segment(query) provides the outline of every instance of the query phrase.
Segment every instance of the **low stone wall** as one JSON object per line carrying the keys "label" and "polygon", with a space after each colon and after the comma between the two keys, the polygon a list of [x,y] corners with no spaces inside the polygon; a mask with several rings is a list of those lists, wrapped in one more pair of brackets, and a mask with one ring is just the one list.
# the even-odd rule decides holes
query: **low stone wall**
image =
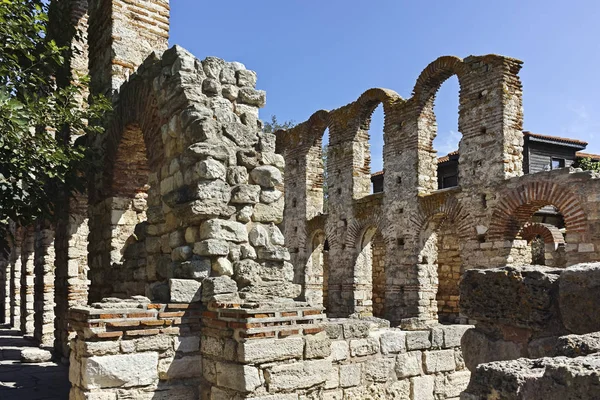
{"label": "low stone wall", "polygon": [[468,317],[477,321],[475,329],[468,331],[463,338],[462,346],[467,367],[473,371],[478,364],[486,362],[516,359],[522,357],[535,358],[558,356],[555,349],[560,338],[572,334],[584,334],[600,331],[600,319],[597,314],[600,303],[600,263],[578,264],[566,269],[538,266],[508,267],[485,270],[467,270],[461,283],[461,311]]}
{"label": "low stone wall", "polygon": [[217,400],[250,399],[259,400],[358,399],[367,398],[420,400],[435,399],[456,399],[468,384],[470,373],[465,367],[459,345],[462,335],[470,326],[452,325],[440,326],[420,331],[405,331],[390,327],[387,321],[350,319],[326,320],[322,309],[292,301],[262,305],[251,303],[230,303],[154,304],[141,296],[130,300],[108,299],[90,306],[70,310],[69,319],[78,336],[71,342],[70,380],[72,384],[71,399],[95,399],[110,400],[133,399],[206,399]]}

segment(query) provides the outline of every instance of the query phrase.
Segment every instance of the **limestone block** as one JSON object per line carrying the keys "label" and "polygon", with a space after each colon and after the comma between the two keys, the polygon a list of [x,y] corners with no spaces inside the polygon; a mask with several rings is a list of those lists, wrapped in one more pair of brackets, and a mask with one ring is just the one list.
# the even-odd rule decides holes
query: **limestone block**
{"label": "limestone block", "polygon": [[260,274],[260,270],[261,266],[256,262],[250,259],[244,259],[233,263],[234,273],[234,280],[238,283],[241,288],[245,287],[249,285],[258,284],[261,282]]}
{"label": "limestone block", "polygon": [[213,239],[206,239],[198,242],[194,244],[193,253],[203,256],[227,256],[229,252],[229,243],[223,240]]}
{"label": "limestone block", "polygon": [[250,87],[252,88],[256,86],[257,76],[256,72],[249,70],[247,70],[243,69],[245,70],[240,70],[236,71],[236,75],[237,85],[241,87]]}
{"label": "limestone block", "polygon": [[262,260],[275,261],[290,261],[290,256],[289,252],[286,247],[278,246],[272,246],[270,247],[258,247],[257,252],[258,258]]}
{"label": "limestone block", "polygon": [[414,377],[410,379],[411,383],[411,391],[412,399],[427,400],[434,400],[434,395],[435,377],[433,376],[427,375],[425,376]]}
{"label": "limestone block", "polygon": [[341,361],[346,360],[349,356],[349,343],[344,340],[337,340],[332,342],[331,347],[331,356],[333,361]]}
{"label": "limestone block", "polygon": [[208,78],[219,79],[221,70],[225,67],[226,62],[221,59],[216,57],[211,56],[207,57],[201,62],[204,72]]}
{"label": "limestone block", "polygon": [[200,237],[203,239],[216,239],[230,241],[239,243],[248,241],[248,234],[245,225],[238,222],[218,219],[211,219],[202,223],[200,227]]}
{"label": "limestone block", "polygon": [[460,395],[468,386],[471,374],[469,371],[459,371],[444,375],[440,374],[436,375],[435,384],[435,393],[445,399],[449,399],[454,397],[458,398]]}
{"label": "limestone block", "polygon": [[600,383],[599,375],[600,367],[600,357],[594,356],[571,358],[562,357],[545,358],[534,360],[523,358],[517,360],[494,362],[482,365],[473,372],[468,386],[461,399],[471,400],[484,398],[519,399],[536,399],[557,400],[568,399],[589,400],[598,399]]}
{"label": "limestone block", "polygon": [[145,353],[121,355],[95,356],[87,358],[82,358],[82,387],[86,389],[94,389],[118,387],[126,387],[150,385],[156,382],[158,378],[158,353],[154,352],[147,352]]}
{"label": "limestone block", "polygon": [[219,257],[213,261],[212,266],[213,271],[218,275],[232,276],[234,272],[232,263],[226,258],[224,257]]}
{"label": "limestone block", "polygon": [[362,376],[362,363],[356,363],[354,364],[348,364],[340,365],[339,369],[340,371],[340,386],[344,388],[361,385]]}
{"label": "limestone block", "polygon": [[304,341],[302,337],[291,337],[284,339],[269,339],[253,341],[251,340],[239,344],[238,349],[238,361],[246,363],[267,362],[277,361],[302,357],[304,349]]}
{"label": "limestone block", "polygon": [[[249,127],[238,122],[231,122],[223,124],[223,131],[224,135],[232,139],[235,143],[241,147],[251,147],[255,145],[258,141],[258,137],[255,131]],[[238,94],[239,97],[239,91]]]}
{"label": "limestone block", "polygon": [[379,349],[380,344],[378,339],[373,337],[362,339],[358,339],[350,340],[350,352],[353,357],[371,355],[377,353]]}
{"label": "limestone block", "polygon": [[467,330],[474,326],[468,325],[446,325],[442,327],[444,334],[444,348],[458,347],[460,346],[462,337]]}
{"label": "limestone block", "polygon": [[261,191],[260,198],[260,202],[266,204],[270,204],[278,200],[282,197],[283,194],[284,193],[280,191],[275,189],[264,189]]}
{"label": "limestone block", "polygon": [[249,178],[248,172],[246,168],[242,166],[230,166],[227,170],[227,181],[230,185],[235,186],[235,185],[244,184],[248,183],[248,176]]}
{"label": "limestone block", "polygon": [[385,355],[406,352],[406,333],[398,330],[392,330],[384,333],[380,336],[381,348],[381,352]]}
{"label": "limestone block", "polygon": [[198,178],[202,179],[206,179],[210,180],[217,179],[225,180],[226,176],[226,169],[224,165],[220,162],[211,158],[196,163],[195,170]]}
{"label": "limestone block", "polygon": [[231,199],[231,203],[236,204],[255,204],[259,202],[260,186],[254,185],[241,184],[233,188],[232,193]]}
{"label": "limestone block", "polygon": [[[596,353],[600,353],[600,331],[588,334],[580,335],[568,335],[560,337],[554,341],[554,353],[561,356],[574,357],[592,354]],[[550,356],[555,355],[546,353],[545,356]]]}
{"label": "limestone block", "polygon": [[294,272],[292,263],[286,262],[276,262],[269,261],[261,263],[259,271],[260,277],[265,281],[292,281],[294,277]]}
{"label": "limestone block", "polygon": [[297,298],[301,293],[301,285],[282,281],[273,281],[271,282],[263,282],[248,286],[240,290],[240,296],[245,293],[262,296],[285,298]]}
{"label": "limestone block", "polygon": [[411,400],[410,396],[411,392],[411,384],[409,380],[400,380],[390,384],[387,389],[387,393],[390,398],[396,400]]}
{"label": "limestone block", "polygon": [[398,379],[408,378],[409,377],[423,374],[422,363],[422,353],[419,351],[414,351],[400,354],[396,357],[396,364],[395,369]]}
{"label": "limestone block", "polygon": [[115,354],[119,352],[120,347],[118,342],[112,341],[104,341],[94,342],[82,341],[78,341],[77,344],[78,347],[77,350],[78,355],[85,356],[98,356],[110,354]]}
{"label": "limestone block", "polygon": [[330,360],[315,360],[281,365],[277,365],[265,371],[265,378],[270,391],[288,391],[301,389],[315,386],[320,384],[324,384],[328,377],[332,368]]}
{"label": "limestone block", "polygon": [[525,344],[502,340],[502,339],[495,340],[487,336],[482,332],[476,329],[469,329],[464,334],[461,341],[461,347],[466,367],[473,372],[478,364],[494,361],[509,360],[527,356],[527,349]]}
{"label": "limestone block", "polygon": [[276,225],[272,224],[269,226],[270,242],[271,244],[277,246],[284,246],[285,244],[285,239],[282,233]]}
{"label": "limestone block", "polygon": [[165,335],[156,335],[134,340],[135,350],[139,352],[150,351],[162,351],[174,348],[173,347],[173,340],[171,336]]}
{"label": "limestone block", "polygon": [[394,370],[395,362],[394,358],[381,358],[377,359],[371,360],[365,363],[365,368],[366,378],[373,381],[378,382],[387,382],[390,378]]}
{"label": "limestone block", "polygon": [[347,320],[343,325],[343,333],[345,339],[358,338],[365,338],[369,336],[370,326],[368,322],[357,320]]}
{"label": "limestone block", "polygon": [[200,300],[201,296],[201,289],[202,283],[195,280],[189,279],[170,279],[169,282],[170,296],[171,302],[183,303],[187,303],[196,302]]}
{"label": "limestone block", "polygon": [[230,84],[226,84],[222,86],[222,92],[221,92],[223,96],[224,97],[232,102],[236,100],[239,94],[239,88],[236,86]]}
{"label": "limestone block", "polygon": [[407,347],[408,350],[416,350],[427,349],[431,347],[430,336],[430,331],[406,331]]}
{"label": "limestone block", "polygon": [[20,355],[21,362],[26,363],[38,363],[47,362],[52,359],[52,352],[38,348],[26,348],[21,350]]}
{"label": "limestone block", "polygon": [[[247,400],[297,400],[299,399],[297,394],[289,393],[291,394],[279,394],[269,395],[254,397],[247,398]],[[229,398],[226,399],[229,400]]]}
{"label": "limestone block", "polygon": [[161,359],[158,364],[158,369],[160,380],[191,378],[197,378],[202,376],[202,360],[201,356],[186,356],[179,358],[172,358]]}
{"label": "limestone block", "polygon": [[265,247],[269,245],[270,241],[269,237],[269,233],[266,227],[261,224],[255,224],[249,233],[249,240],[251,245],[255,247]]}
{"label": "limestone block", "polygon": [[283,177],[280,170],[275,167],[267,165],[263,165],[255,168],[251,171],[250,175],[253,181],[257,184],[264,188],[270,189],[274,187],[283,183]]}
{"label": "limestone block", "polygon": [[202,286],[202,301],[205,302],[210,301],[215,295],[226,294],[231,294],[237,292],[237,286],[235,282],[230,278],[226,276],[220,276],[218,277],[211,277],[204,280]]}
{"label": "limestone block", "polygon": [[600,307],[600,263],[592,263],[588,264],[581,264],[569,267],[560,275],[559,284],[559,302],[561,315],[565,326],[573,333],[583,334],[593,332],[600,331],[600,319],[597,311]]}
{"label": "limestone block", "polygon": [[316,335],[309,335],[305,337],[305,348],[304,353],[305,359],[323,358],[328,357],[331,353],[331,340],[327,336],[325,332],[322,332]]}
{"label": "limestone block", "polygon": [[258,368],[252,366],[228,363],[218,362],[216,364],[217,378],[217,385],[242,392],[251,392],[261,385],[261,381]]}
{"label": "limestone block", "polygon": [[273,223],[277,224],[281,223],[283,219],[284,199],[282,196],[280,199],[270,204],[257,203],[254,207],[254,211],[252,215],[252,220],[256,222],[267,223]]}
{"label": "limestone block", "polygon": [[424,362],[425,372],[429,374],[440,372],[444,372],[451,371],[455,370],[456,366],[454,356],[454,351],[451,349],[447,350],[428,351],[424,352]]}
{"label": "limestone block", "polygon": [[329,375],[325,383],[324,388],[327,389],[334,389],[339,387],[340,385],[339,367],[334,365],[331,370]]}
{"label": "limestone block", "polygon": [[187,278],[201,280],[210,276],[211,270],[211,263],[210,259],[206,258],[200,258],[198,259],[194,259],[190,261],[182,263],[181,266],[183,273]]}
{"label": "limestone block", "polygon": [[470,318],[483,322],[498,323],[537,330],[545,330],[547,326],[562,326],[558,316],[558,308],[552,298],[558,287],[558,280],[561,269],[552,268],[541,266],[525,266],[523,267],[508,267],[480,270],[472,269],[465,272],[460,284],[461,302],[461,311]]}
{"label": "limestone block", "polygon": [[239,92],[238,96],[238,100],[240,103],[252,105],[261,108],[266,104],[266,92],[262,90],[258,90],[248,87],[242,87]]}

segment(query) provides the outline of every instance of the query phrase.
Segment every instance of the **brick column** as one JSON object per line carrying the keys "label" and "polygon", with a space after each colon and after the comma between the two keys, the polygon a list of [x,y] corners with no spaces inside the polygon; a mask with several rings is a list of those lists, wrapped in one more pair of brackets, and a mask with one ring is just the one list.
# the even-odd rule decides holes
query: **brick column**
{"label": "brick column", "polygon": [[43,347],[52,347],[54,342],[54,305],[55,258],[54,243],[54,231],[49,223],[41,221],[36,226],[34,249],[34,308],[35,312],[34,319],[34,338]]}
{"label": "brick column", "polygon": [[29,227],[22,230],[23,237],[21,251],[21,265],[20,288],[20,327],[21,331],[24,336],[33,336],[34,330],[34,234],[33,227]]}
{"label": "brick column", "polygon": [[11,245],[10,262],[10,324],[13,328],[20,329],[20,311],[21,297],[20,293],[21,281],[21,236],[13,229],[13,241]]}

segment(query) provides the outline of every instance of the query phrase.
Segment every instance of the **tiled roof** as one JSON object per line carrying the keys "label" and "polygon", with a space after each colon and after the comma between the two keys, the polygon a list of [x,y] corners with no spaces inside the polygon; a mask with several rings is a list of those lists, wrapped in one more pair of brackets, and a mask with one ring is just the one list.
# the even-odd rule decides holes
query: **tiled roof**
{"label": "tiled roof", "polygon": [[371,174],[371,177],[375,177],[377,176],[384,175],[384,170],[380,170],[382,171],[378,171]]}
{"label": "tiled roof", "polygon": [[581,152],[577,152],[576,155],[576,157],[581,158],[589,158],[595,161],[600,161],[600,155],[598,154],[594,154]]}
{"label": "tiled roof", "polygon": [[524,135],[527,136],[534,138],[553,141],[558,142],[587,146],[588,144],[587,142],[575,139],[570,138],[566,138],[554,136],[544,135],[533,133],[528,131],[524,131]]}
{"label": "tiled roof", "polygon": [[438,164],[443,163],[449,161],[451,156],[458,155],[458,150],[456,150],[454,151],[449,153],[445,156],[441,157],[438,158]]}

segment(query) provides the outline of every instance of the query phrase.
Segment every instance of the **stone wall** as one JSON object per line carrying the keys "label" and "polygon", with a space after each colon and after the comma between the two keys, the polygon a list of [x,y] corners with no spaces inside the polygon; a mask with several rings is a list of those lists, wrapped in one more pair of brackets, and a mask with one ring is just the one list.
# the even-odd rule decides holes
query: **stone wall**
{"label": "stone wall", "polygon": [[47,348],[53,348],[54,344],[54,316],[55,270],[54,231],[51,223],[40,221],[36,225],[35,233],[34,252],[34,338],[41,346]]}
{"label": "stone wall", "polygon": [[[352,103],[331,111],[319,110],[306,121],[289,130],[278,132],[277,150],[286,157],[284,232],[294,265],[297,282],[310,275],[306,267],[311,256],[310,241],[316,232],[324,232],[330,248],[328,253],[334,285],[328,284],[328,315],[347,316],[355,313],[372,314],[372,305],[363,303],[374,297],[357,277],[363,233],[373,227],[380,232],[385,243],[385,303],[396,307],[383,307],[383,315],[395,324],[419,326],[443,320],[463,320],[457,309],[457,282],[465,269],[531,264],[532,257],[531,240],[538,234],[544,238],[547,265],[564,266],[600,258],[600,240],[595,233],[600,223],[600,179],[597,173],[566,169],[522,176],[522,89],[518,75],[522,62],[506,57],[487,55],[467,58],[442,57],[430,64],[418,78],[412,96],[407,101],[388,89],[370,89]],[[457,75],[460,85],[459,129],[462,134],[459,150],[459,187],[437,190],[437,154],[432,144],[437,128],[433,107],[436,91],[446,79]],[[371,113],[379,104],[384,108],[384,191],[370,196],[364,181],[370,172],[367,140]],[[565,219],[566,237],[559,232],[542,233],[538,224],[532,228],[532,216],[538,209],[549,205],[555,206]],[[312,296],[323,288],[306,286],[304,295],[306,300],[318,305],[323,296]],[[325,175],[322,160],[322,137],[328,128],[330,137]],[[323,183],[326,175],[328,190],[328,209],[323,208]],[[438,235],[437,243],[431,238]]]}
{"label": "stone wall", "polygon": [[596,311],[600,301],[598,290],[600,286],[600,263],[574,265],[566,269],[532,266],[516,268],[509,267],[466,272],[461,283],[461,310],[468,316],[477,320],[475,328],[466,331],[461,343],[466,365],[473,373],[473,378],[461,399],[470,400],[496,397],[506,399],[592,399],[600,397],[600,323]]}
{"label": "stone wall", "polygon": [[239,399],[318,399],[367,398],[426,400],[431,399],[456,399],[467,384],[470,374],[465,368],[459,345],[461,337],[468,326],[441,326],[430,330],[405,332],[388,326],[387,321],[348,319],[326,321],[320,310],[301,303],[293,303],[277,306],[209,302],[206,307],[199,304],[160,304],[138,297],[130,300],[108,299],[92,307],[71,309],[70,320],[78,335],[72,343],[70,378],[72,385],[71,396],[76,399],[99,397],[110,399],[140,398]]}

